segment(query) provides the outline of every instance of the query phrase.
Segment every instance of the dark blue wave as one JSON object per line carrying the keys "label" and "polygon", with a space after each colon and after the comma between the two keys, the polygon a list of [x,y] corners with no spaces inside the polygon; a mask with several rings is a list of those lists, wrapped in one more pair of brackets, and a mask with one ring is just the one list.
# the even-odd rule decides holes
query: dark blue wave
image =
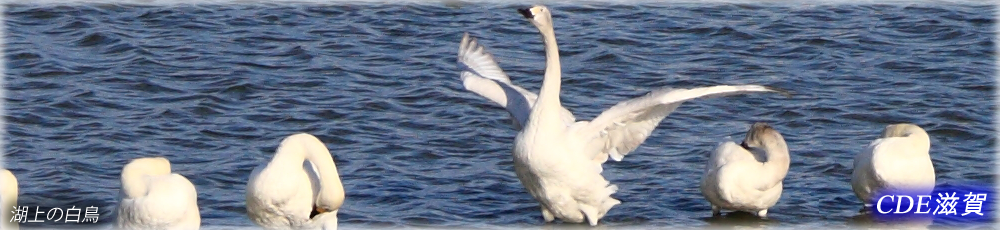
{"label": "dark blue wave", "polygon": [[[340,213],[341,225],[361,227],[424,226],[534,226],[543,223],[537,206],[513,174],[510,151],[515,133],[507,113],[461,87],[455,57],[462,33],[469,32],[489,49],[514,82],[534,91],[540,86],[544,57],[538,32],[515,12],[516,5],[450,4],[371,5],[369,4],[294,4],[141,6],[122,4],[46,5],[8,4],[5,13],[5,166],[20,178],[21,205],[98,205],[105,223],[110,223],[117,196],[120,168],[131,158],[159,155],[173,160],[175,171],[189,177],[198,188],[203,225],[251,226],[245,215],[243,189],[252,168],[269,160],[282,137],[298,132],[314,133],[332,149],[348,198]],[[859,205],[848,184],[853,158],[890,123],[911,122],[924,127],[932,137],[932,155],[940,184],[992,183],[995,178],[996,7],[988,5],[921,4],[869,5],[698,4],[552,5],[564,72],[562,100],[578,118],[588,120],[616,103],[662,87],[692,87],[725,84],[765,84],[791,90],[795,96],[754,95],[698,100],[686,103],[661,124],[651,137],[624,161],[607,163],[604,175],[621,188],[615,197],[623,201],[601,221],[608,226],[661,225],[696,227],[735,224],[754,226],[797,224],[808,226],[854,226]],[[697,188],[709,151],[727,135],[738,139],[754,121],[767,121],[787,137],[793,158],[782,199],[769,212],[770,221],[758,221],[735,215],[714,219]]]}

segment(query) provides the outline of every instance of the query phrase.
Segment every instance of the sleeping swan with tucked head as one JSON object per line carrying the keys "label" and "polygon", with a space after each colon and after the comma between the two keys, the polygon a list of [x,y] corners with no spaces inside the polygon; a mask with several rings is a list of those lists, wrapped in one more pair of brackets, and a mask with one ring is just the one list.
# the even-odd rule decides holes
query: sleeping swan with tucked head
{"label": "sleeping swan with tucked head", "polygon": [[316,229],[333,230],[337,228],[337,212],[345,200],[345,193],[337,169],[330,152],[318,138],[310,134],[300,133],[285,138],[280,144],[271,161],[254,169],[250,176],[246,191],[246,205],[249,218],[258,225],[267,229]]}
{"label": "sleeping swan with tucked head", "polygon": [[783,181],[789,169],[790,159],[787,145],[779,132],[764,122],[759,122],[752,125],[743,142],[738,145],[731,141],[722,142],[711,155],[704,173],[700,188],[701,193],[711,204],[713,215],[721,215],[721,209],[750,212],[755,214],[759,217],[766,217],[767,210],[777,203],[782,191]]}
{"label": "sleeping swan with tucked head", "polygon": [[134,159],[124,166],[121,175],[122,186],[117,211],[116,229],[174,229],[181,230],[198,229],[200,225],[200,213],[197,203],[197,193],[193,184],[185,177],[171,172],[170,162],[166,158],[158,157]]}
{"label": "sleeping swan with tucked head", "polygon": [[870,144],[859,154],[855,157],[851,182],[852,188],[855,194],[867,208],[872,205],[872,196],[881,191],[888,190],[903,189],[924,194],[930,194],[935,186],[935,171],[929,154],[930,142],[928,134],[916,124],[891,124],[885,128],[881,136]]}

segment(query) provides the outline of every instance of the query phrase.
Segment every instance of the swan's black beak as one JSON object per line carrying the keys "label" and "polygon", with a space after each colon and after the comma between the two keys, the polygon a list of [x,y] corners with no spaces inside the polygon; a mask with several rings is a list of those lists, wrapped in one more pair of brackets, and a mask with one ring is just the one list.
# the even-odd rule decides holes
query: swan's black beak
{"label": "swan's black beak", "polygon": [[533,16],[529,8],[524,8],[516,10],[526,18],[531,19],[533,18]]}
{"label": "swan's black beak", "polygon": [[746,144],[745,140],[744,142],[741,142],[740,146],[747,150],[750,150],[750,147]]}

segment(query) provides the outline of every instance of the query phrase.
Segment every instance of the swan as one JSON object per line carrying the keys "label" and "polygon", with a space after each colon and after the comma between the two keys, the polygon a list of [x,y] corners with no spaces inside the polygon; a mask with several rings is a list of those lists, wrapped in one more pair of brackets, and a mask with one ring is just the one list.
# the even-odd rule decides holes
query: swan
{"label": "swan", "polygon": [[879,191],[887,190],[904,189],[910,192],[918,192],[922,194],[930,194],[935,186],[935,171],[929,154],[930,146],[930,140],[928,134],[921,128],[915,124],[900,123],[886,126],[880,137],[867,146],[854,160],[851,182],[852,188],[855,194],[863,203],[865,207],[870,207],[872,203],[872,196]]}
{"label": "swan", "polygon": [[256,167],[251,174],[246,190],[246,202],[248,217],[256,224],[268,229],[320,229],[331,230],[337,228],[337,212],[344,202],[345,194],[336,166],[328,149],[318,138],[310,134],[300,133],[285,138],[280,144],[275,154],[270,162]]}
{"label": "swan", "polygon": [[762,218],[766,217],[767,209],[776,204],[782,192],[782,182],[788,172],[790,161],[788,148],[781,134],[769,125],[760,121],[752,125],[741,145],[730,141],[721,142],[709,158],[700,186],[700,190],[703,195],[711,204],[713,216],[721,215],[720,209],[751,212]]}
{"label": "swan", "polygon": [[756,85],[726,85],[687,89],[659,89],[641,97],[621,102],[600,114],[591,121],[577,121],[571,112],[562,106],[559,98],[561,75],[561,70],[551,14],[546,6],[537,5],[518,11],[538,28],[545,46],[546,68],[541,89],[538,95],[514,85],[485,49],[465,33],[459,47],[458,62],[464,68],[461,77],[465,88],[504,107],[511,116],[514,127],[519,131],[514,141],[513,155],[515,174],[532,197],[539,202],[542,215],[546,223],[558,218],[564,222],[579,223],[586,221],[592,226],[620,201],[610,197],[618,189],[601,175],[603,163],[609,158],[618,161],[641,144],[664,118],[685,101],[701,97],[734,95],[756,92],[786,92],[775,88]]}
{"label": "swan", "polygon": [[19,229],[18,222],[14,221],[11,221],[13,217],[13,207],[17,206],[18,186],[16,177],[9,171],[3,168],[0,172],[0,179],[2,182],[3,187],[0,193],[0,205],[2,205],[2,215],[0,215],[0,221],[3,221],[2,229]]}
{"label": "swan", "polygon": [[122,186],[117,211],[116,229],[175,229],[179,230],[198,229],[201,223],[196,190],[193,184],[184,176],[171,172],[170,162],[162,157],[136,158],[124,166],[121,175]]}

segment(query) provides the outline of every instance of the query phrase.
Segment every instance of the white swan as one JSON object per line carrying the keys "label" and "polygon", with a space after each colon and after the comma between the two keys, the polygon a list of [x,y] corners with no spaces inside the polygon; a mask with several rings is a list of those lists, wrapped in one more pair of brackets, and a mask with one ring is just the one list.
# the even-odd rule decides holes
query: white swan
{"label": "white swan", "polygon": [[9,171],[5,169],[0,170],[0,179],[2,182],[3,187],[0,193],[0,205],[2,205],[0,218],[2,229],[19,229],[18,222],[12,222],[13,214],[12,212],[14,207],[17,206],[18,187],[17,178]]}
{"label": "white swan", "polygon": [[318,138],[309,134],[302,133],[288,136],[282,141],[270,162],[255,168],[250,177],[246,190],[246,202],[248,217],[256,224],[269,229],[320,229],[331,230],[337,228],[337,212],[344,202],[345,194],[336,166],[328,149]]}
{"label": "white swan", "polygon": [[540,204],[543,217],[547,223],[557,218],[567,222],[580,223],[587,219],[592,226],[612,207],[621,202],[610,197],[617,189],[601,176],[602,165],[609,157],[617,161],[636,148],[646,139],[660,122],[683,102],[695,98],[741,94],[753,92],[781,92],[773,88],[758,85],[720,86],[676,90],[664,89],[654,91],[645,96],[622,102],[605,111],[592,121],[577,121],[569,111],[562,107],[559,96],[561,73],[559,58],[550,12],[544,5],[517,10],[532,22],[542,35],[546,56],[546,69],[540,94],[536,95],[520,87],[513,85],[489,54],[466,33],[460,45],[458,60],[465,68],[461,74],[465,88],[504,106],[513,118],[513,122],[520,131],[515,139],[513,154],[515,172],[526,189]]}
{"label": "white swan", "polygon": [[790,161],[788,148],[781,134],[766,123],[758,122],[751,126],[743,142],[738,145],[730,140],[721,143],[712,154],[709,160],[700,185],[700,190],[703,195],[711,204],[713,215],[721,214],[720,209],[751,212],[760,217],[766,217],[767,209],[776,204],[782,192],[782,182],[788,172]]}
{"label": "white swan", "polygon": [[911,124],[893,124],[886,127],[879,139],[874,141],[862,152],[855,157],[851,182],[852,188],[856,196],[863,202],[866,207],[872,205],[872,197],[875,193],[887,189],[904,189],[910,192],[918,192],[929,195],[935,186],[935,171],[929,154],[930,146],[930,140],[928,135],[921,127]]}
{"label": "white swan", "polygon": [[117,211],[118,213],[116,224],[116,229],[175,229],[179,230],[198,229],[200,225],[200,213],[197,202],[197,193],[193,184],[184,176],[171,172],[170,162],[163,157],[135,158],[122,169],[121,178],[122,184]]}

